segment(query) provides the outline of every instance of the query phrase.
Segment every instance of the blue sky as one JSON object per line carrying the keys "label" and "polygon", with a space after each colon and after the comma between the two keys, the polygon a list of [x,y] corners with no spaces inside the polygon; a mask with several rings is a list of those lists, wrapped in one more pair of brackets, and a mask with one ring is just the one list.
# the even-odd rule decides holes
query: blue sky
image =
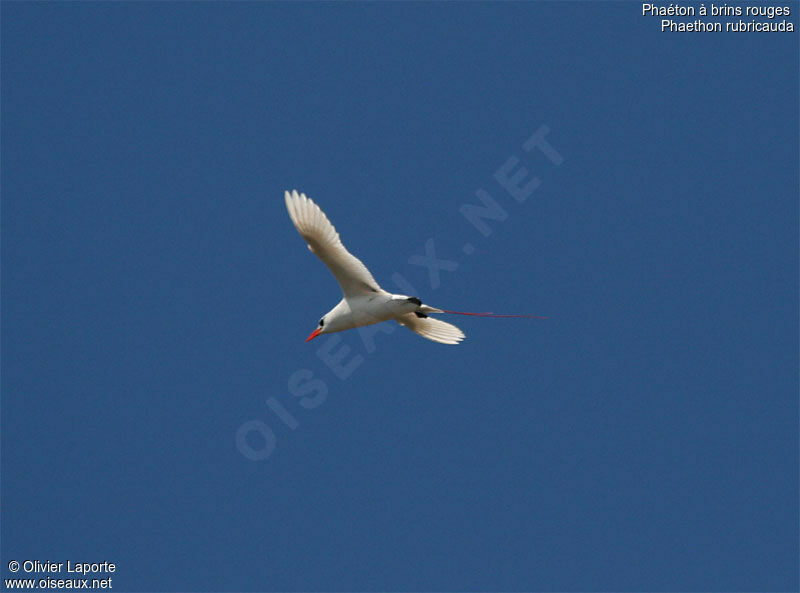
{"label": "blue sky", "polygon": [[[2,577],[13,559],[116,563],[115,591],[787,591],[798,587],[798,33],[661,33],[659,17],[643,17],[638,3],[2,3]],[[468,336],[458,347],[435,344],[389,324],[303,342],[316,323],[341,297],[335,280],[307,249],[284,211],[283,191],[297,187],[323,206],[347,245],[389,291],[405,281],[425,302],[448,309],[544,315],[548,320],[452,319]],[[472,224],[462,213],[484,191],[505,215]],[[500,170],[539,184],[518,200],[497,180]],[[434,277],[412,258],[425,254],[426,242],[447,265]],[[554,152],[523,148],[538,130]]]}

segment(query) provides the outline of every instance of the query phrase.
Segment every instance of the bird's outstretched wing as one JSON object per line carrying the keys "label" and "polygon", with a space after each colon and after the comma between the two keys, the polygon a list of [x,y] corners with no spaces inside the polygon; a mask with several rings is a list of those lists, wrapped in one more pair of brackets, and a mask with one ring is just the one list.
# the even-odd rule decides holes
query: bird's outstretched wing
{"label": "bird's outstretched wing", "polygon": [[293,222],[299,232],[308,244],[310,250],[326,264],[338,281],[345,297],[367,294],[382,291],[363,262],[347,251],[342,243],[336,230],[324,213],[313,201],[295,190],[291,192],[285,192],[286,207]]}
{"label": "bird's outstretched wing", "polygon": [[397,322],[407,327],[419,335],[427,339],[444,344],[457,344],[465,338],[465,334],[457,327],[449,323],[430,317],[417,317],[415,313],[410,313],[400,317]]}

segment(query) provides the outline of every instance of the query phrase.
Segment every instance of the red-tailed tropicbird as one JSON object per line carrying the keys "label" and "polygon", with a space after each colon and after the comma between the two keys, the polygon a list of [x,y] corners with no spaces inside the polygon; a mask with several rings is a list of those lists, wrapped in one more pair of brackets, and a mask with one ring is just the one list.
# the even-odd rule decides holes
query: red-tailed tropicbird
{"label": "red-tailed tropicbird", "polygon": [[537,317],[524,315],[497,315],[490,313],[467,313],[440,309],[423,304],[419,298],[410,296],[390,293],[382,289],[362,262],[346,250],[336,230],[324,213],[311,199],[296,191],[285,193],[286,207],[293,222],[300,234],[306,241],[310,250],[326,264],[340,284],[343,294],[342,300],[320,319],[318,326],[305,341],[309,341],[322,334],[332,333],[393,319],[423,337],[444,344],[458,344],[466,335],[456,326],[429,316],[444,313],[489,317]]}

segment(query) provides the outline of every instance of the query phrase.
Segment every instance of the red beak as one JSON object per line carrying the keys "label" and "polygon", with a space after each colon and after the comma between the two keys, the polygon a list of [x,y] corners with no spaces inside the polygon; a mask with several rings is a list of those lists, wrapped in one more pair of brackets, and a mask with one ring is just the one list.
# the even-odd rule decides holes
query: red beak
{"label": "red beak", "polygon": [[312,332],[306,340],[307,343],[319,335],[321,331],[321,328],[317,328]]}

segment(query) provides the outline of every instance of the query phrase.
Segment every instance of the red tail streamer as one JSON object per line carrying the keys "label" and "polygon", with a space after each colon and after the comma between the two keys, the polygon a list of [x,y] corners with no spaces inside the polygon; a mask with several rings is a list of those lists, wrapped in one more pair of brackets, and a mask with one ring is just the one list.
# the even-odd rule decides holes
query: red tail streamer
{"label": "red tail streamer", "polygon": [[484,313],[462,312],[441,309],[445,313],[456,314],[470,316],[490,317],[497,318],[527,318],[544,319],[548,319],[548,317],[537,316],[531,315],[514,315],[494,314],[490,312]]}

